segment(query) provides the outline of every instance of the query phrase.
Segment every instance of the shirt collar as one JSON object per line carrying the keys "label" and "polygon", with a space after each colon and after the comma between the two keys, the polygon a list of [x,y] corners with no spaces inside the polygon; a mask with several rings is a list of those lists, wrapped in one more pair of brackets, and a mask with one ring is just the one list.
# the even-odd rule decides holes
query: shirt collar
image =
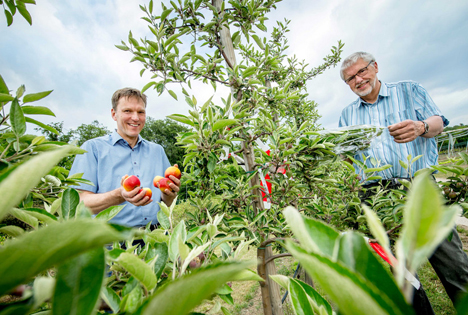
{"label": "shirt collar", "polygon": [[[380,80],[381,86],[379,91],[379,95],[377,101],[373,104],[376,104],[381,97],[387,97],[389,96],[388,91],[388,89],[385,83],[381,81]],[[361,99],[363,98],[359,97],[357,101],[357,107],[363,106],[366,105],[372,105]]]}
{"label": "shirt collar", "polygon": [[[119,135],[116,129],[111,135],[112,146],[113,145],[114,145],[121,140],[125,143],[128,144],[128,142]],[[140,144],[144,139],[140,136],[142,135],[138,135],[138,140],[136,145]]]}

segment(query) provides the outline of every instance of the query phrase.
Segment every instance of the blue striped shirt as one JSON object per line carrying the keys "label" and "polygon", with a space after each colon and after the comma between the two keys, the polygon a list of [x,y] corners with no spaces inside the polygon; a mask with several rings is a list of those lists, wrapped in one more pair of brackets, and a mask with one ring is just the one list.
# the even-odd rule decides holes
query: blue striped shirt
{"label": "blue striped shirt", "polygon": [[153,186],[153,178],[158,175],[163,177],[166,169],[171,166],[162,146],[146,140],[139,136],[138,143],[132,148],[116,131],[111,134],[86,141],[81,147],[89,152],[82,155],[77,155],[69,174],[83,173],[82,178],[89,180],[94,183],[94,186],[83,184],[74,188],[95,193],[104,193],[120,187],[121,177],[125,175],[135,175],[140,179],[141,187],[151,188],[153,202],[145,206],[136,206],[128,202],[121,203],[125,206],[110,222],[127,226],[136,227],[145,226],[148,222],[157,223],[157,213],[160,209],[158,204],[161,200],[161,191]]}
{"label": "blue striped shirt", "polygon": [[[385,127],[408,119],[421,121],[433,116],[441,116],[445,127],[450,122],[444,117],[427,92],[420,84],[412,81],[401,81],[394,83],[386,83],[382,82],[377,101],[373,104],[368,103],[359,98],[345,108],[342,112],[339,122],[340,127],[356,125],[371,125]],[[411,166],[411,176],[418,170],[437,164],[438,157],[437,144],[434,138],[417,137],[414,141],[402,144],[396,143],[390,135],[388,129],[385,129],[380,138],[376,139],[368,149],[356,152],[354,158],[363,162],[362,154],[376,159],[380,167],[390,163],[393,167],[378,173],[383,179],[398,178],[406,178],[410,176],[407,170],[400,165],[399,160],[407,163],[409,154],[413,158],[419,155],[424,155]],[[372,165],[369,157],[366,162],[366,166],[372,168],[377,166]],[[363,171],[357,169],[357,174]]]}

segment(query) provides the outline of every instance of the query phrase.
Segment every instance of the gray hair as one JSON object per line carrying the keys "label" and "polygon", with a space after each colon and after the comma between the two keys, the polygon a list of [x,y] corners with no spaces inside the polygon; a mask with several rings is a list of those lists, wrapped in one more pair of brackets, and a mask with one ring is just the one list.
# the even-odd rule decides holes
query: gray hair
{"label": "gray hair", "polygon": [[344,80],[345,80],[343,71],[345,70],[354,64],[360,59],[368,63],[375,59],[373,55],[369,53],[365,52],[355,52],[343,60],[340,71],[340,75],[343,81]]}

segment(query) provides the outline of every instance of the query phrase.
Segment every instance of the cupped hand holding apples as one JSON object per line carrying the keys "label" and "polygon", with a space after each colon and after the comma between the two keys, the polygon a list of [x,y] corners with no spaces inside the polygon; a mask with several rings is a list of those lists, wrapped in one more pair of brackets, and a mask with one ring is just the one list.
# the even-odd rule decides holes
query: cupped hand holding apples
{"label": "cupped hand holding apples", "polygon": [[137,176],[133,175],[130,176],[126,175],[121,178],[121,194],[124,199],[129,202],[136,206],[144,206],[152,202],[152,192],[150,188],[140,188],[140,181]]}
{"label": "cupped hand holding apples", "polygon": [[154,186],[159,188],[162,193],[174,198],[179,190],[180,184],[181,172],[176,163],[175,165],[170,167],[165,170],[165,177],[156,176],[153,181]]}

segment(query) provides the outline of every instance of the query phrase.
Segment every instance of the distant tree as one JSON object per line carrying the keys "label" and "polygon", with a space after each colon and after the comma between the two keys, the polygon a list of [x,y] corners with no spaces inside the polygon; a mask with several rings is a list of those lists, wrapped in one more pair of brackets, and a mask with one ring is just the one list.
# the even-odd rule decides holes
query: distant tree
{"label": "distant tree", "polygon": [[98,137],[106,135],[111,133],[111,132],[107,127],[100,123],[96,120],[95,120],[90,124],[83,124],[76,128],[78,129],[72,131],[74,140],[77,140],[77,145],[81,146],[85,141]]}
{"label": "distant tree", "polygon": [[183,159],[184,153],[184,149],[176,145],[176,137],[178,133],[188,132],[189,129],[177,123],[172,120],[167,119],[163,120],[157,120],[151,117],[147,117],[145,126],[141,132],[141,136],[145,139],[156,143],[161,145],[164,149],[169,160],[171,164],[178,164],[182,168]]}
{"label": "distant tree", "polygon": [[57,141],[61,142],[68,143],[72,140],[73,136],[72,130],[67,132],[68,133],[64,133],[63,124],[65,123],[62,121],[63,122],[50,123],[49,126],[52,127],[57,130],[60,134],[58,135],[48,130],[41,128],[35,128],[35,130],[40,132],[45,136],[48,141]]}

